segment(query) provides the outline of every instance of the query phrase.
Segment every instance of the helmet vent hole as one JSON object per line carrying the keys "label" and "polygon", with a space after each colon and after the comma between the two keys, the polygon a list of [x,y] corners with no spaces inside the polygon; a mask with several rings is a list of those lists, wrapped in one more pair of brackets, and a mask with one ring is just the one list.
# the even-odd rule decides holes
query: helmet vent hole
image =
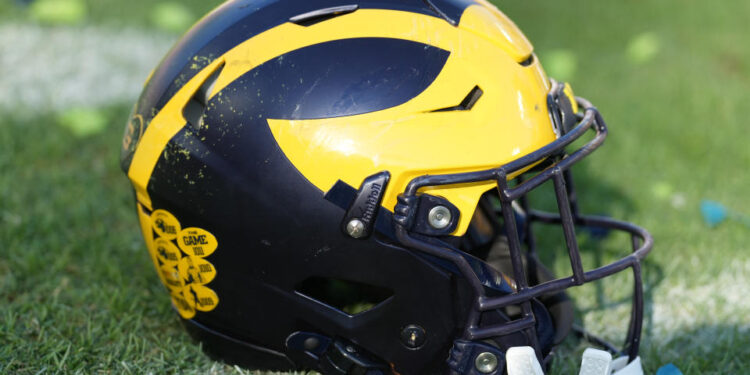
{"label": "helmet vent hole", "polygon": [[290,22],[307,27],[322,22],[326,21],[339,16],[353,12],[358,9],[358,5],[354,4],[350,5],[346,5],[327,8],[320,9],[298,15],[290,18]]}
{"label": "helmet vent hole", "polygon": [[471,110],[476,103],[481,97],[483,94],[483,92],[479,86],[475,86],[466,96],[461,102],[461,103],[455,106],[438,109],[431,111],[432,112],[460,111],[466,111]]}
{"label": "helmet vent hole", "polygon": [[341,312],[348,315],[355,315],[363,313],[372,309],[389,299],[394,293],[390,290],[385,288],[352,281],[331,278],[317,277],[312,277],[305,280],[298,285],[296,289],[297,294],[328,306]]}
{"label": "helmet vent hole", "polygon": [[190,125],[196,130],[200,129],[203,125],[203,120],[207,105],[216,82],[225,64],[221,63],[216,69],[203,83],[183,109],[183,116]]}
{"label": "helmet vent hole", "polygon": [[528,57],[519,63],[522,66],[526,67],[531,66],[534,62],[535,59],[533,54],[530,54]]}

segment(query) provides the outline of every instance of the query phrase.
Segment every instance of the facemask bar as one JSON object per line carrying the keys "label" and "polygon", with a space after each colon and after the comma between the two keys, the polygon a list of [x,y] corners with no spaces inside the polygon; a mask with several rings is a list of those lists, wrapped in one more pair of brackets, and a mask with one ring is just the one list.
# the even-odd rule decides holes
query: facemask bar
{"label": "facemask bar", "polygon": [[[629,268],[633,269],[634,284],[633,307],[626,342],[626,350],[631,362],[638,355],[643,314],[643,292],[640,262],[651,250],[654,239],[646,230],[630,223],[609,218],[579,214],[570,171],[571,166],[592,152],[602,144],[607,135],[607,127],[597,109],[585,99],[575,98],[583,111],[583,115],[577,115],[579,122],[573,129],[545,147],[498,168],[474,172],[438,175],[424,175],[412,179],[398,199],[394,212],[395,230],[398,240],[405,246],[452,262],[471,285],[476,297],[475,303],[469,313],[462,339],[471,341],[488,339],[522,331],[539,358],[543,359],[538,345],[534,317],[530,301],[535,298],[606,277]],[[515,293],[497,297],[488,297],[480,280],[466,259],[454,249],[425,241],[411,235],[408,230],[414,219],[418,192],[420,188],[495,180],[497,184],[505,228],[508,239],[513,275],[517,289]],[[532,222],[549,223],[562,225],[573,275],[529,286],[523,265],[521,248],[516,219],[511,204],[518,199],[529,217],[526,221],[527,239],[526,244],[530,254],[536,250],[530,226]],[[575,225],[606,228],[630,233],[633,253],[607,265],[588,271],[583,269],[575,231]],[[565,148],[590,130],[596,131],[595,137],[580,148],[538,173],[512,187],[508,185],[508,176],[527,168],[554,155],[561,154]],[[528,210],[525,195],[551,178],[553,182],[558,205],[559,214]],[[480,327],[478,323],[482,312],[499,309],[513,305],[521,306],[522,317],[506,323]],[[550,95],[563,95],[561,87],[554,82]]]}

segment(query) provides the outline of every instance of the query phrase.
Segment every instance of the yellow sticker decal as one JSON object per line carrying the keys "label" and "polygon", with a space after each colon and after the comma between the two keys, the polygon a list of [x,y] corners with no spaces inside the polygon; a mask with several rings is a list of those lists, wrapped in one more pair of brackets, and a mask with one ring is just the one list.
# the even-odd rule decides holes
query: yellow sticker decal
{"label": "yellow sticker decal", "polygon": [[177,240],[180,249],[188,255],[202,258],[207,256],[214,252],[218,246],[218,243],[215,237],[207,231],[200,228],[191,227],[180,231]]}
{"label": "yellow sticker decal", "polygon": [[154,244],[156,255],[162,264],[169,265],[173,266],[178,264],[182,255],[181,251],[174,245],[172,241],[167,240],[163,238],[157,238]]}
{"label": "yellow sticker decal", "polygon": [[194,306],[190,304],[188,300],[180,293],[178,294],[172,294],[172,302],[174,306],[178,311],[181,317],[185,319],[190,319],[194,317],[196,313]]}
{"label": "yellow sticker decal", "polygon": [[152,218],[152,223],[154,231],[161,237],[170,240],[175,238],[181,230],[180,222],[170,213],[164,210],[154,210],[151,216]]}
{"label": "yellow sticker decal", "polygon": [[166,286],[172,291],[180,291],[184,287],[185,283],[181,277],[177,266],[175,265],[171,266],[165,265],[159,268]]}
{"label": "yellow sticker decal", "polygon": [[183,290],[183,295],[189,304],[197,310],[206,312],[214,309],[219,302],[217,294],[212,290],[203,286],[195,284],[188,284]]}
{"label": "yellow sticker decal", "polygon": [[185,284],[195,283],[194,284],[204,285],[212,281],[216,275],[216,271],[212,264],[205,260],[200,258],[190,256],[186,256],[181,259],[178,266],[180,277],[184,280]]}
{"label": "yellow sticker decal", "polygon": [[204,259],[213,253],[218,248],[218,242],[215,236],[206,230],[195,227],[182,229],[180,223],[176,217],[168,211],[160,209],[152,212],[149,218],[145,210],[140,218],[147,244],[161,280],[170,292],[173,305],[183,319],[192,319],[198,311],[208,312],[216,308],[219,302],[218,295],[206,285],[213,281],[218,273],[212,263]]}

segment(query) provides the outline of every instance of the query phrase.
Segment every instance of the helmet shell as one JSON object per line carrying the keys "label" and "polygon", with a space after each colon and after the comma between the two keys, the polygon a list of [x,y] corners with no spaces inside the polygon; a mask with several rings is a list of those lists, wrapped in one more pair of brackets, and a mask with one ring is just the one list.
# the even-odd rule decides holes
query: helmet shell
{"label": "helmet shell", "polygon": [[[469,309],[470,289],[452,265],[399,246],[387,221],[398,196],[412,177],[432,173],[450,173],[477,170],[507,163],[555,140],[544,98],[550,86],[525,37],[502,13],[484,1],[454,0],[361,0],[355,10],[294,23],[291,18],[342,4],[333,0],[228,1],[193,27],[152,73],[134,109],[123,140],[121,163],[135,190],[141,229],[160,278],[168,289],[175,308],[214,356],[267,370],[299,367],[288,358],[286,340],[295,331],[311,331],[355,343],[403,374],[434,373],[445,368],[445,358]],[[352,239],[340,229],[346,207],[365,178],[383,170],[391,174],[377,219],[385,221],[371,238]],[[305,292],[306,285],[321,281],[362,285],[382,292],[363,312],[346,312],[334,301],[319,299]],[[479,183],[428,190],[454,204],[461,214],[453,236],[465,233],[480,196],[495,185]],[[401,330],[409,326],[423,327],[427,338],[417,351],[402,344]],[[488,286],[503,291],[503,277],[472,257],[471,261],[487,274]]]}

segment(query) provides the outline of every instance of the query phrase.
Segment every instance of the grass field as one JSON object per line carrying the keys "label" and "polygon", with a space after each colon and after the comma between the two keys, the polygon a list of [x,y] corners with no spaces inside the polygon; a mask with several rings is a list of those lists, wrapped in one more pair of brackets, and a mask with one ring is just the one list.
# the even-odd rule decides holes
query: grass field
{"label": "grass field", "polygon": [[[51,25],[33,19],[21,1],[0,0],[0,374],[91,373],[202,373],[219,374],[252,373],[208,360],[184,333],[147,256],[133,209],[131,190],[118,165],[120,137],[130,108],[150,70],[178,36],[154,18],[156,1],[88,0],[89,10],[82,21]],[[750,374],[750,228],[732,219],[710,229],[702,220],[699,207],[702,198],[719,201],[736,213],[750,214],[750,151],[746,120],[750,101],[750,2],[742,0],[708,1],[585,1],[505,0],[496,2],[528,34],[549,73],[570,81],[577,92],[597,104],[611,128],[609,141],[576,171],[584,209],[630,220],[651,230],[657,247],[645,263],[647,302],[642,351],[647,374],[672,361],[686,374]],[[584,327],[617,341],[628,314],[628,276],[618,276],[615,280],[574,290]],[[621,238],[614,236],[603,241],[588,241],[584,260],[589,267],[617,256]],[[559,353],[553,373],[576,374],[583,345],[571,337]],[[184,1],[187,18],[200,16],[219,1]],[[546,257],[562,273],[567,262],[549,236]]]}

